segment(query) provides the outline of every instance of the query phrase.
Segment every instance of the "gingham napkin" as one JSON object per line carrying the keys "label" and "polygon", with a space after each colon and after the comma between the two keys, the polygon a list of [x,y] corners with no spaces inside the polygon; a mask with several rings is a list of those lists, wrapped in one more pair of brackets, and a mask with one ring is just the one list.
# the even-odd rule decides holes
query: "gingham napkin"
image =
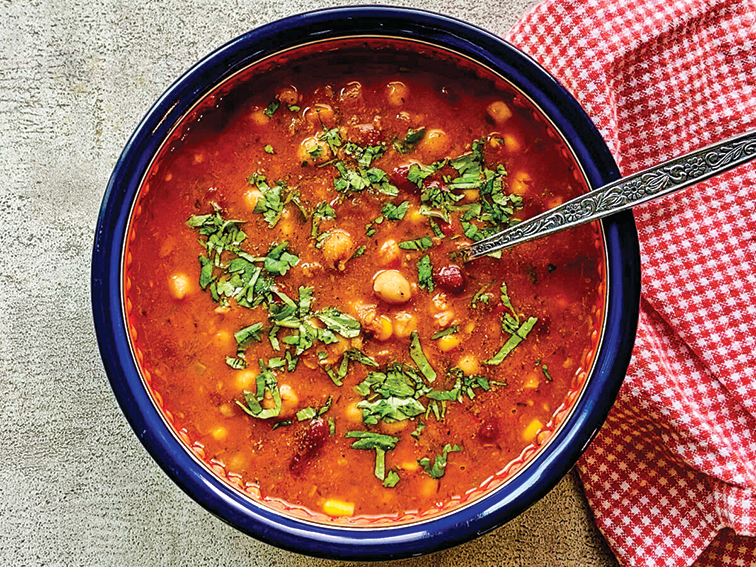
{"label": "gingham napkin", "polygon": [[[635,209],[642,259],[642,300],[638,334],[628,375],[605,425],[577,466],[598,525],[622,565],[657,565],[756,566],[756,165],[749,164],[709,181]],[[576,97],[600,129],[624,175],[756,127],[756,0],[548,0],[524,16],[506,37],[540,62]]]}

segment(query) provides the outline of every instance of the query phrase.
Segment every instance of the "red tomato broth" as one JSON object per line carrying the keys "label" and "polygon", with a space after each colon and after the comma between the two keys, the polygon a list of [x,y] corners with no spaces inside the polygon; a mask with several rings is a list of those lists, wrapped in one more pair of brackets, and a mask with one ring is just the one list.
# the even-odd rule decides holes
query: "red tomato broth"
{"label": "red tomato broth", "polygon": [[[307,120],[307,108],[327,104],[336,110],[332,118],[323,113],[325,127],[342,126],[344,139],[367,145],[385,142],[389,149],[373,164],[390,174],[413,159],[424,163],[469,153],[472,140],[485,138],[486,167],[505,164],[508,185],[515,185],[521,172],[527,174],[523,207],[514,218],[526,218],[586,190],[580,169],[556,132],[532,105],[503,80],[459,57],[417,44],[378,40],[367,48],[361,40],[324,55],[317,46],[293,59],[279,58],[241,74],[209,96],[179,125],[150,169],[135,206],[126,253],[125,286],[130,335],[142,373],[156,401],[182,440],[224,479],[267,504],[310,519],[354,525],[409,521],[434,515],[471,501],[503,483],[532,457],[564,419],[584,383],[600,335],[604,298],[603,244],[597,226],[584,227],[506,252],[501,259],[483,258],[465,267],[465,288],[458,293],[418,290],[415,268],[418,258],[428,253],[435,266],[449,264],[448,255],[469,239],[437,239],[429,251],[404,251],[393,261],[381,248],[387,239],[409,240],[432,234],[422,215],[415,221],[382,221],[374,237],[366,237],[366,224],[380,215],[382,203],[409,201],[412,212],[420,205],[419,190],[404,185],[393,199],[374,191],[354,192],[340,203],[332,187],[338,172],[332,167],[303,166],[296,150],[303,138],[323,134],[320,122]],[[275,282],[296,301],[299,286],[314,286],[313,310],[332,306],[362,321],[361,350],[383,366],[391,361],[412,365],[408,336],[397,337],[398,313],[412,317],[425,354],[438,375],[433,387],[448,389],[455,384],[443,375],[467,353],[481,361],[494,355],[508,338],[500,323],[499,285],[505,281],[512,304],[521,318],[539,318],[529,335],[498,367],[479,364],[478,374],[507,385],[475,390],[475,399],[447,403],[444,419],[419,416],[426,426],[417,439],[410,435],[419,419],[366,426],[346,416],[350,406],[364,398],[353,389],[374,369],[352,361],[342,387],[336,387],[318,362],[316,351],[328,353],[327,363],[338,366],[343,345],[317,345],[301,356],[295,372],[276,371],[279,388],[292,387],[299,402],[286,405],[278,419],[293,418],[293,425],[272,429],[271,421],[248,417],[237,404],[244,390],[253,391],[258,361],[280,356],[265,337],[246,348],[247,369],[233,370],[224,359],[237,353],[234,333],[269,316],[265,307],[223,309],[198,285],[202,247],[187,218],[212,212],[211,201],[218,204],[225,219],[240,219],[247,238],[241,247],[252,256],[265,256],[272,242],[286,241],[300,261]],[[293,203],[273,230],[249,203],[250,176],[263,173],[270,183],[281,178],[297,189],[308,212],[323,200],[333,203],[339,217],[320,222],[319,231],[342,229],[352,236],[351,251],[364,244],[365,254],[345,262],[343,271],[325,264],[323,251],[313,246],[311,222],[302,222]],[[384,488],[374,474],[375,451],[352,449],[346,431],[373,431],[401,438],[386,455],[386,470],[397,469],[401,479],[394,488]],[[323,417],[335,417],[335,430],[292,475],[292,464],[306,443],[309,420],[297,422],[294,412],[305,407],[322,408],[330,394],[334,401]],[[393,306],[375,297],[372,280],[377,271],[397,268],[413,286],[409,302]],[[421,147],[406,155],[391,149],[393,139],[422,126],[447,132],[447,143],[440,151]],[[443,478],[431,479],[416,462],[425,456],[432,462],[446,444],[460,444],[463,451],[449,453]],[[438,325],[450,308],[462,344],[444,352],[430,337],[451,324]],[[295,86],[300,100],[294,113],[283,105],[266,121],[261,112],[282,88]],[[336,519],[322,511],[329,498],[354,504],[354,516]],[[399,107],[391,106],[385,85],[397,80],[409,86],[409,95]],[[502,100],[514,115],[501,125],[493,124],[487,107]],[[380,341],[375,321],[383,316],[392,321],[392,337]],[[488,283],[491,304],[470,308],[473,295]],[[359,80],[363,103],[337,95]],[[170,279],[179,274],[189,292],[177,299]],[[451,229],[460,233],[459,215],[452,215]],[[523,435],[536,420],[540,425],[527,440]],[[372,306],[366,318],[356,303]],[[499,137],[516,143],[490,143]],[[541,370],[547,363],[552,381]]]}

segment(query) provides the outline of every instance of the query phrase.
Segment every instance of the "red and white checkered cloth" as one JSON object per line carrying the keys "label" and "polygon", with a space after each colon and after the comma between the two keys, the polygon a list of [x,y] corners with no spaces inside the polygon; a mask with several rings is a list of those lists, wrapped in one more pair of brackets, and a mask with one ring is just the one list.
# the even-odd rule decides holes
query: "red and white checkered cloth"
{"label": "red and white checkered cloth", "polygon": [[[622,564],[657,566],[756,566],[756,186],[756,165],[749,164],[709,181],[635,209],[642,256],[642,297],[639,330],[629,372],[605,425],[577,467],[599,527]],[[595,122],[625,175],[756,127],[756,0],[548,0],[524,16],[506,37],[548,69],[575,96]]]}

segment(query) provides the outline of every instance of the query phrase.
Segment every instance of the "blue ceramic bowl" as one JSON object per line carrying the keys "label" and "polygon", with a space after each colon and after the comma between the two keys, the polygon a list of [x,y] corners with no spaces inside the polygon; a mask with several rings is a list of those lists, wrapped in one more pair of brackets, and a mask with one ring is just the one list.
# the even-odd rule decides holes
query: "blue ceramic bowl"
{"label": "blue ceramic bowl", "polygon": [[200,61],[165,92],[138,126],[119,159],[104,196],[94,243],[92,273],[92,301],[99,347],[113,389],[125,415],[144,446],[167,474],[200,505],[245,533],[276,546],[305,554],[340,559],[365,560],[393,559],[429,553],[467,541],[511,520],[548,492],[568,472],[602,424],[620,386],[628,364],[637,323],[640,273],[637,236],[631,214],[624,213],[603,221],[608,280],[604,336],[589,377],[570,414],[545,447],[513,477],[486,496],[446,514],[420,522],[394,526],[365,527],[341,527],[297,519],[261,505],[223,481],[189,451],[166,422],[146,388],[133,357],[128,338],[123,301],[123,252],[132,207],[151,161],[175,125],[209,91],[230,76],[264,58],[305,43],[352,36],[397,37],[420,41],[452,50],[497,72],[536,103],[567,141],[593,188],[618,178],[618,170],[602,138],[576,101],[530,58],[497,37],[465,23],[443,16],[414,10],[385,7],[354,7],[323,10],[290,17],[256,29],[230,42]]}

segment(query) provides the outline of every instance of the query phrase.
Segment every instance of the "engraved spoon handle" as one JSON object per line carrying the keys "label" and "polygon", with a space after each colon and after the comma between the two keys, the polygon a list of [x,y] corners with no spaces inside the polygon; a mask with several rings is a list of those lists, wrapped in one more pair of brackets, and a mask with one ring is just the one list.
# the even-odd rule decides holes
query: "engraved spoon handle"
{"label": "engraved spoon handle", "polygon": [[467,261],[532,240],[603,218],[702,181],[756,158],[756,130],[755,130],[684,155],[615,181],[570,200],[561,205],[479,241],[460,251],[463,259]]}

